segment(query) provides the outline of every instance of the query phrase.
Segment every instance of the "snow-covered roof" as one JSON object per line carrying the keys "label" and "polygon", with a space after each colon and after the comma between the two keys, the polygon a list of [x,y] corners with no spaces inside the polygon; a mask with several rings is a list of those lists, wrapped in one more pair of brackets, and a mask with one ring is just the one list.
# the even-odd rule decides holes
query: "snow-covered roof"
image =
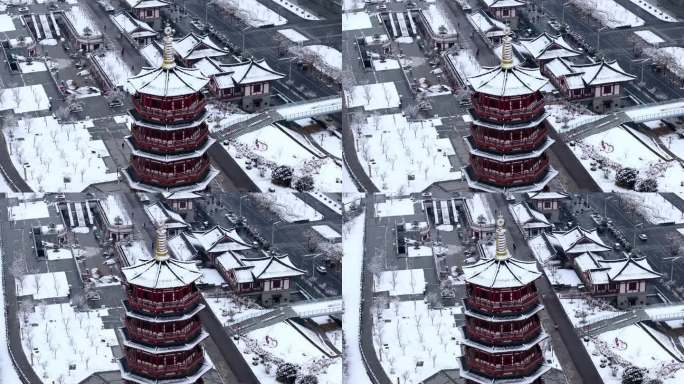
{"label": "snow-covered roof", "polygon": [[232,252],[226,252],[218,257],[216,261],[224,270],[233,272],[238,283],[244,283],[259,280],[264,280],[299,276],[306,273],[295,266],[287,255],[276,256],[274,255],[257,258],[247,258]]}
{"label": "snow-covered roof", "polygon": [[590,252],[587,252],[575,257],[574,262],[577,267],[581,273],[591,272],[592,271],[598,270],[602,268],[598,261],[601,257]]}
{"label": "snow-covered roof", "polygon": [[559,192],[531,192],[527,194],[528,198],[532,200],[551,200],[564,199],[569,197],[567,193]]}
{"label": "snow-covered roof", "polygon": [[661,274],[655,272],[645,257],[637,258],[630,257],[616,260],[600,260],[598,261],[601,266],[608,269],[606,271],[610,281],[614,282],[623,281],[642,280],[657,279],[661,277]]}
{"label": "snow-covered roof", "polygon": [[205,58],[194,64],[194,67],[199,69],[206,76],[212,77],[220,89],[231,88],[246,84],[258,83],[282,79],[285,75],[272,69],[264,59],[258,60],[250,60],[238,63],[228,64],[224,64],[210,58]]}
{"label": "snow-covered roof", "polygon": [[98,201],[98,205],[108,225],[130,226],[133,224],[130,216],[126,208],[121,195],[117,194],[109,194],[107,197]]}
{"label": "snow-covered roof", "polygon": [[170,5],[169,1],[161,0],[124,0],[129,7],[137,9],[150,8],[165,7]]}
{"label": "snow-covered roof", "polygon": [[138,239],[140,240],[133,240],[118,244],[117,248],[121,255],[126,266],[131,266],[139,264],[144,261],[148,260],[152,258],[152,252],[148,249],[148,245],[145,241]]}
{"label": "snow-covered roof", "polygon": [[102,37],[102,33],[97,23],[94,19],[90,12],[79,5],[75,5],[64,12],[65,18],[74,30],[80,37],[84,37],[89,34],[90,37],[94,39]]}
{"label": "snow-covered roof", "polygon": [[120,31],[124,32],[135,38],[148,36],[153,37],[157,35],[156,31],[146,23],[135,18],[127,12],[123,11],[109,17]]}
{"label": "snow-covered roof", "polygon": [[607,61],[603,60],[599,62],[591,64],[577,64],[573,66],[576,72],[583,72],[582,78],[586,85],[595,85],[606,84],[630,81],[637,77],[627,73],[622,68],[617,61]]}
{"label": "snow-covered roof", "polygon": [[572,63],[562,58],[555,58],[544,65],[545,69],[551,73],[555,78],[559,78],[565,76],[570,75],[575,73],[572,67]]}
{"label": "snow-covered roof", "polygon": [[229,251],[236,251],[252,249],[252,245],[247,243],[240,237],[235,229],[227,229],[220,226],[216,226],[209,230],[200,232],[193,232],[186,235],[188,240],[190,243],[208,253],[221,253]]}
{"label": "snow-covered roof", "polygon": [[158,66],[162,64],[163,58],[162,53],[159,48],[157,44],[153,42],[153,43],[148,44],[143,47],[139,50],[140,53],[145,59],[150,66]]}
{"label": "snow-covered roof", "polygon": [[541,276],[536,265],[536,261],[524,261],[513,258],[510,254],[506,244],[506,232],[503,217],[497,218],[497,225],[494,255],[471,265],[463,266],[463,270],[466,282],[481,286],[493,288],[506,288],[526,286]]}
{"label": "snow-covered roof", "polygon": [[207,85],[209,79],[203,75],[197,68],[185,68],[177,66],[174,59],[172,44],[172,29],[168,26],[165,30],[163,58],[161,65],[155,68],[145,66],[139,74],[130,78],[129,83],[136,92],[146,94],[165,97],[186,95],[198,92]]}
{"label": "snow-covered roof", "polygon": [[177,213],[169,209],[160,202],[155,203],[144,207],[145,212],[153,223],[155,227],[159,227],[161,225],[166,225],[167,228],[188,228],[189,224]]}
{"label": "snow-covered roof", "polygon": [[173,48],[176,54],[182,58],[190,60],[211,57],[219,57],[228,55],[229,51],[221,48],[207,35],[202,36],[195,33],[191,33],[179,39],[174,39],[173,44]]}
{"label": "snow-covered roof", "polygon": [[580,254],[587,252],[600,252],[609,251],[611,248],[605,244],[601,238],[600,238],[596,229],[590,231],[578,226],[565,232],[555,232],[547,236],[550,241],[560,246],[564,253]]}
{"label": "snow-covered roof", "polygon": [[425,19],[433,35],[442,36],[456,35],[458,31],[451,18],[445,4],[440,2],[434,4],[430,4],[427,8],[421,9],[420,13]]}
{"label": "snow-covered roof", "polygon": [[493,226],[495,223],[495,219],[488,203],[485,199],[485,194],[473,194],[472,197],[465,199],[466,210],[470,217],[471,224],[485,225],[489,225]]}
{"label": "snow-covered roof", "polygon": [[570,44],[566,42],[560,34],[555,36],[545,32],[540,35],[532,39],[522,39],[519,41],[519,45],[536,60],[546,60],[555,58],[579,56],[582,52],[574,49]]}
{"label": "snow-covered roof", "polygon": [[483,33],[488,37],[504,36],[505,32],[506,25],[504,23],[489,16],[484,10],[481,9],[477,12],[468,14],[467,16],[475,27]]}
{"label": "snow-covered roof", "polygon": [[188,261],[196,259],[196,251],[188,241],[184,232],[169,239],[167,246],[171,254],[175,259],[183,261]]}
{"label": "snow-covered roof", "polygon": [[483,0],[486,5],[491,8],[499,8],[516,7],[523,6],[527,3],[526,2],[522,0]]}
{"label": "snow-covered roof", "polygon": [[525,202],[518,203],[509,205],[509,209],[514,219],[519,226],[526,228],[548,228],[552,225],[544,215],[528,206]]}
{"label": "snow-covered roof", "polygon": [[511,39],[507,31],[503,39],[501,65],[494,67],[483,67],[484,71],[477,75],[468,78],[473,91],[495,96],[516,96],[530,94],[538,91],[548,83],[548,79],[541,74],[539,68],[526,68],[519,66],[513,64],[513,56]]}

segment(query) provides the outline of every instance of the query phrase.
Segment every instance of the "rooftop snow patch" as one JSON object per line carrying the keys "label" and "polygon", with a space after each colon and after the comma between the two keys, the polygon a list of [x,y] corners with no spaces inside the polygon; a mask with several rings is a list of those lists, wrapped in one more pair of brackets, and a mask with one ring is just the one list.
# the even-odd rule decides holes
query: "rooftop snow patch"
{"label": "rooftop snow patch", "polygon": [[409,216],[414,215],[414,201],[409,198],[404,198],[402,199],[387,199],[386,201],[376,204],[375,208],[376,212],[376,216],[380,217],[397,216]]}
{"label": "rooftop snow patch", "polygon": [[327,225],[318,225],[316,226],[312,226],[313,231],[314,230],[327,240],[333,240],[340,239],[341,235],[335,230],[329,226]]}
{"label": "rooftop snow patch", "polygon": [[8,207],[8,220],[25,220],[47,218],[49,217],[48,206],[44,201],[27,201],[23,200],[20,204],[16,206],[12,206]]}
{"label": "rooftop snow patch", "polygon": [[373,27],[369,15],[364,10],[360,12],[342,13],[342,30],[345,31],[365,29],[369,29]]}
{"label": "rooftop snow patch", "polygon": [[0,32],[6,32],[13,31],[16,29],[11,16],[10,16],[6,14],[0,14]]}

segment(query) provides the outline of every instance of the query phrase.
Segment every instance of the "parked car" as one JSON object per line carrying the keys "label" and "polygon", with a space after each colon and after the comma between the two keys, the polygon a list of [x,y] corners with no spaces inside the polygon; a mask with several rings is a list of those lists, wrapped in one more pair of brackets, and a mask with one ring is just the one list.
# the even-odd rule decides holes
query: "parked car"
{"label": "parked car", "polygon": [[326,274],[327,273],[327,269],[326,267],[322,265],[317,265],[315,269],[320,273],[322,274]]}
{"label": "parked car", "polygon": [[648,240],[648,236],[644,233],[638,235],[639,239],[643,241],[647,241]]}

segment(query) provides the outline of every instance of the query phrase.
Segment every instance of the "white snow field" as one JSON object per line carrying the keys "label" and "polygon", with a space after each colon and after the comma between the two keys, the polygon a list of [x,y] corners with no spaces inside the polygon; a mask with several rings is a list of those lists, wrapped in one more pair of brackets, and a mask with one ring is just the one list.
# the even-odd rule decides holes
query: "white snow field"
{"label": "white snow field", "polygon": [[[684,169],[677,161],[667,161],[652,143],[640,140],[641,136],[632,134],[627,128],[617,127],[601,133],[592,135],[580,141],[576,142],[575,146],[570,147],[575,155],[604,192],[617,191],[626,191],[614,184],[616,170],[622,167],[631,167],[639,170],[641,178],[652,177],[658,181],[658,190],[672,192],[683,191]],[[598,159],[603,159],[606,165],[602,170],[595,166]]]}
{"label": "white snow field", "polygon": [[634,33],[642,39],[649,44],[656,46],[661,43],[665,42],[665,40],[650,30],[644,30],[640,31],[635,31]]}
{"label": "white snow field", "polygon": [[376,204],[375,208],[376,216],[380,217],[397,216],[406,216],[414,214],[414,201],[409,198],[390,198],[383,202]]}
{"label": "white snow field", "polygon": [[19,278],[15,278],[16,290],[16,296],[18,297],[31,295],[34,300],[68,297],[70,289],[65,272],[53,272],[33,274],[27,274]]}
{"label": "white snow field", "polygon": [[318,225],[310,227],[319,234],[325,239],[331,241],[336,241],[336,240],[341,238],[341,234],[331,227],[327,225]]}
{"label": "white snow field", "polygon": [[271,361],[273,366],[267,368],[267,364],[249,364],[261,384],[279,384],[275,379],[276,366],[279,361],[288,362],[299,365],[304,374],[311,374],[316,376],[319,384],[342,384],[342,356],[330,357],[320,349],[327,350],[321,340],[312,338],[313,332],[287,320],[276,324],[249,332],[235,342],[244,359],[250,362],[259,354],[265,354],[267,362]]}
{"label": "white snow field", "polygon": [[305,59],[311,59],[313,66],[322,73],[334,79],[338,79],[342,68],[342,55],[340,51],[332,47],[324,45],[308,45],[299,47],[297,46],[288,48],[288,51],[295,56],[304,58]]}
{"label": "white snow field", "polygon": [[[454,315],[461,313],[461,307],[450,307],[442,309],[429,309],[424,301],[403,301],[401,302],[392,302],[387,309],[382,309],[381,317],[375,314],[373,337],[376,353],[385,371],[392,382],[419,383],[443,369],[458,369],[460,365],[461,347],[459,341],[464,338],[460,327],[454,327]],[[418,366],[418,362],[422,362],[422,366]]]}
{"label": "white snow field", "polygon": [[234,298],[230,297],[209,297],[204,293],[203,293],[210,310],[214,313],[223,326],[241,321],[270,311],[269,309],[264,309],[255,303],[238,301]]}
{"label": "white snow field", "polygon": [[12,206],[8,207],[8,220],[25,220],[46,218],[49,217],[48,206],[44,201],[31,201],[23,200],[16,206]]}
{"label": "white snow field", "polygon": [[362,11],[363,12],[358,12],[342,13],[342,30],[345,31],[355,30],[366,29],[372,28],[372,24],[369,16],[366,12]]}
{"label": "white snow field", "polygon": [[217,4],[221,7],[231,12],[241,19],[247,24],[253,27],[257,27],[269,25],[283,25],[287,23],[287,19],[262,4],[256,0],[216,0]]}
{"label": "white snow field", "polygon": [[32,61],[31,63],[25,62],[20,62],[19,64],[20,72],[25,74],[30,73],[43,72],[47,71],[47,67],[44,62],[38,61]]}
{"label": "white snow field", "polygon": [[406,117],[399,114],[389,114],[387,115],[375,115],[368,117],[365,123],[352,122],[352,129],[355,134],[357,150],[360,162],[379,190],[402,194],[422,191],[437,181],[461,179],[461,172],[452,167],[449,156],[456,154],[449,138],[439,138],[436,128],[442,124],[441,119],[432,119],[409,122]]}
{"label": "white snow field", "polygon": [[268,205],[270,209],[274,212],[283,220],[287,222],[316,221],[323,219],[323,215],[302,200],[293,193],[285,192],[277,192],[275,193],[267,193],[251,194],[254,198]]}
{"label": "white snow field", "polygon": [[401,66],[398,60],[394,59],[388,59],[380,60],[382,59],[377,59],[372,61],[373,67],[376,71],[392,70],[396,70],[401,68]]}
{"label": "white snow field", "polygon": [[658,0],[629,0],[650,14],[662,21],[669,22],[677,22],[678,20],[666,11],[654,4],[652,4]]}
{"label": "white snow field", "polygon": [[567,103],[565,104],[549,104],[545,105],[545,109],[549,114],[546,120],[552,127],[557,132],[561,133],[570,129],[578,124],[585,124],[600,119],[604,115],[596,115],[585,107],[575,104]]}
{"label": "white snow field", "polygon": [[69,304],[53,304],[51,305],[38,305],[33,312],[27,314],[26,322],[21,325],[22,341],[24,352],[29,359],[37,375],[43,379],[45,383],[76,383],[80,382],[95,372],[116,370],[119,366],[115,363],[112,347],[118,345],[114,329],[105,329],[101,317],[108,315],[108,309],[93,311],[76,312]]}
{"label": "white snow field", "polygon": [[19,121],[17,126],[4,130],[5,138],[12,147],[11,154],[13,163],[20,174],[25,174],[27,183],[36,191],[69,191],[80,192],[91,184],[117,180],[116,171],[109,174],[103,158],[110,156],[102,140],[92,140],[91,135],[86,128],[94,126],[91,120],[73,123],[61,124],[52,116],[36,118],[24,119]]}
{"label": "white snow field", "polygon": [[362,106],[365,111],[372,111],[382,109],[398,108],[401,103],[397,89],[393,82],[386,82],[384,83],[375,83],[371,84],[354,86],[351,90],[345,90],[345,99],[349,108],[353,108]]}
{"label": "white snow field", "polygon": [[684,213],[668,201],[661,195],[657,193],[640,193],[638,194],[627,194],[621,195],[621,198],[632,202],[639,212],[646,220],[652,224],[674,223],[679,224],[684,223]]}
{"label": "white snow field", "polygon": [[[8,331],[6,323],[5,312],[0,315],[0,383],[19,383],[21,382],[14,368],[9,354],[7,337],[8,335]],[[3,276],[2,270],[0,270],[0,307],[5,308],[5,302]],[[0,247],[0,266],[3,266],[3,259],[2,250]]]}
{"label": "white snow field", "polygon": [[644,20],[634,14],[613,0],[570,0],[571,3],[588,12],[603,25],[609,28],[616,28],[622,26],[628,26],[635,27],[644,25]]}
{"label": "white snow field", "polygon": [[23,113],[46,110],[51,106],[43,85],[32,85],[31,86],[27,86],[12,88],[0,89],[0,111],[11,110],[18,114]]}
{"label": "white snow field", "polygon": [[675,46],[674,47],[670,47],[648,48],[644,49],[644,53],[648,56],[653,58],[660,62],[664,63],[671,71],[681,78],[684,78],[684,47]]}
{"label": "white snow field", "polygon": [[668,148],[670,151],[681,159],[684,159],[684,138],[676,133],[672,133],[661,136],[660,139],[664,146]]}
{"label": "white snow field", "polygon": [[[271,125],[243,135],[223,147],[229,154],[250,177],[255,184],[264,192],[271,188],[284,191],[293,191],[292,189],[276,186],[271,183],[271,171],[278,166],[285,165],[292,167],[297,178],[307,175],[314,177],[314,189],[324,191],[340,191],[342,187],[342,178],[341,165],[313,146],[305,136],[291,129],[278,126]],[[255,167],[249,159],[257,159],[259,166]]]}
{"label": "white snow field", "polygon": [[13,22],[12,17],[6,14],[0,14],[0,32],[7,32],[16,30],[15,26]]}
{"label": "white snow field", "polygon": [[370,383],[359,345],[361,299],[362,269],[364,254],[364,233],[365,213],[343,223],[343,240],[342,278],[345,283],[342,287],[343,304],[344,308],[342,326],[345,340],[344,347],[345,372],[346,382],[351,383]]}
{"label": "white snow field", "polygon": [[579,327],[617,316],[625,312],[618,311],[608,304],[600,299],[590,301],[584,298],[575,298],[571,299],[565,298],[558,298],[567,316],[575,327]]}
{"label": "white snow field", "polygon": [[374,276],[374,292],[384,292],[388,291],[390,296],[418,294],[423,294],[426,287],[426,283],[423,269],[410,269],[406,270],[400,270],[382,271],[378,276]]}
{"label": "white snow field", "polygon": [[272,0],[276,3],[280,5],[284,8],[301,18],[308,20],[320,20],[320,18],[315,15],[308,10],[298,5],[287,0]]}
{"label": "white snow field", "polygon": [[308,38],[299,32],[295,30],[290,28],[288,28],[284,29],[278,30],[278,33],[282,35],[292,42],[299,43],[304,42],[309,40]]}
{"label": "white snow field", "polygon": [[[592,339],[584,345],[603,380],[603,384],[621,384],[623,371],[625,367],[632,365],[642,368],[647,369],[645,383],[653,378],[660,379],[663,384],[678,384],[684,382],[684,365],[674,360],[672,355],[656,341],[656,337],[665,337],[655,330],[638,324],[634,324],[620,329],[605,332]],[[601,360],[611,358],[616,362],[614,366],[618,369],[614,376],[610,366],[601,367]]]}

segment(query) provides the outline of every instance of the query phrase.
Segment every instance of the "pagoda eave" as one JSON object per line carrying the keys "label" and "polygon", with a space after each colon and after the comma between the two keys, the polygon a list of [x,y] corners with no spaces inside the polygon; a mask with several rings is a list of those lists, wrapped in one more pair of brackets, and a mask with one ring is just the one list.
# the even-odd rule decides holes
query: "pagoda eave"
{"label": "pagoda eave", "polygon": [[548,112],[545,112],[538,117],[530,121],[523,122],[519,123],[510,122],[502,123],[498,123],[491,121],[482,120],[478,119],[476,115],[471,112],[470,115],[472,119],[472,124],[475,125],[496,130],[505,131],[510,131],[528,128],[532,128],[537,126],[543,123],[550,115]]}
{"label": "pagoda eave", "polygon": [[502,314],[496,314],[496,316],[491,316],[480,313],[469,309],[467,304],[464,298],[463,303],[463,315],[468,316],[482,320],[492,322],[506,322],[526,320],[543,310],[544,306],[540,303],[536,306],[526,312],[519,314],[511,316],[504,313]]}
{"label": "pagoda eave", "polygon": [[119,332],[122,338],[124,346],[137,349],[152,354],[162,354],[187,351],[193,349],[200,343],[210,335],[206,331],[202,330],[198,336],[182,345],[166,346],[151,346],[133,341],[126,336],[125,328],[119,328]]}
{"label": "pagoda eave", "polygon": [[181,315],[171,316],[158,316],[146,315],[135,311],[131,309],[128,305],[126,301],[124,301],[123,304],[126,316],[137,319],[149,322],[156,323],[165,323],[183,321],[190,319],[204,309],[205,305],[201,303],[198,304],[190,311]]}
{"label": "pagoda eave", "polygon": [[143,119],[142,117],[138,116],[135,110],[129,110],[128,114],[132,119],[134,124],[139,126],[158,130],[167,131],[172,131],[191,128],[195,128],[205,122],[209,115],[209,111],[205,110],[202,114],[195,119],[188,121],[181,122],[176,124],[166,124]]}
{"label": "pagoda eave", "polygon": [[464,136],[464,140],[471,155],[482,157],[501,162],[507,162],[530,159],[541,157],[547,149],[548,149],[555,143],[554,139],[547,137],[543,144],[539,147],[531,151],[529,151],[511,154],[499,154],[479,149],[474,145],[472,135]]}
{"label": "pagoda eave", "polygon": [[[540,333],[535,339],[528,342],[516,345],[496,346],[491,346],[475,341],[471,340],[466,337],[461,341],[461,344],[470,347],[492,354],[519,352],[528,350],[538,344],[549,338],[549,335],[542,329]],[[464,335],[466,333],[465,326],[462,327]]]}
{"label": "pagoda eave", "polygon": [[463,175],[469,187],[476,190],[488,193],[520,193],[537,192],[543,190],[550,181],[558,175],[558,171],[551,166],[549,166],[548,170],[544,177],[535,183],[521,185],[510,187],[502,187],[486,183],[473,179],[468,170],[469,165],[462,168]]}
{"label": "pagoda eave", "polygon": [[176,154],[169,154],[161,155],[140,150],[136,148],[132,140],[132,136],[128,135],[123,139],[129,147],[132,155],[162,162],[169,162],[193,159],[202,157],[207,151],[216,141],[216,139],[209,136],[206,141],[202,146],[191,152]]}
{"label": "pagoda eave", "polygon": [[199,369],[194,374],[180,378],[166,379],[152,379],[131,373],[126,371],[125,366],[121,358],[118,362],[120,372],[123,380],[125,380],[141,384],[196,384],[200,378],[214,368],[213,364],[206,352],[203,352],[204,356],[203,362]]}
{"label": "pagoda eave", "polygon": [[541,377],[552,368],[546,364],[542,364],[540,368],[536,370],[533,374],[523,377],[500,379],[495,379],[483,376],[462,368],[460,370],[460,377],[480,384],[531,384],[537,382]]}

